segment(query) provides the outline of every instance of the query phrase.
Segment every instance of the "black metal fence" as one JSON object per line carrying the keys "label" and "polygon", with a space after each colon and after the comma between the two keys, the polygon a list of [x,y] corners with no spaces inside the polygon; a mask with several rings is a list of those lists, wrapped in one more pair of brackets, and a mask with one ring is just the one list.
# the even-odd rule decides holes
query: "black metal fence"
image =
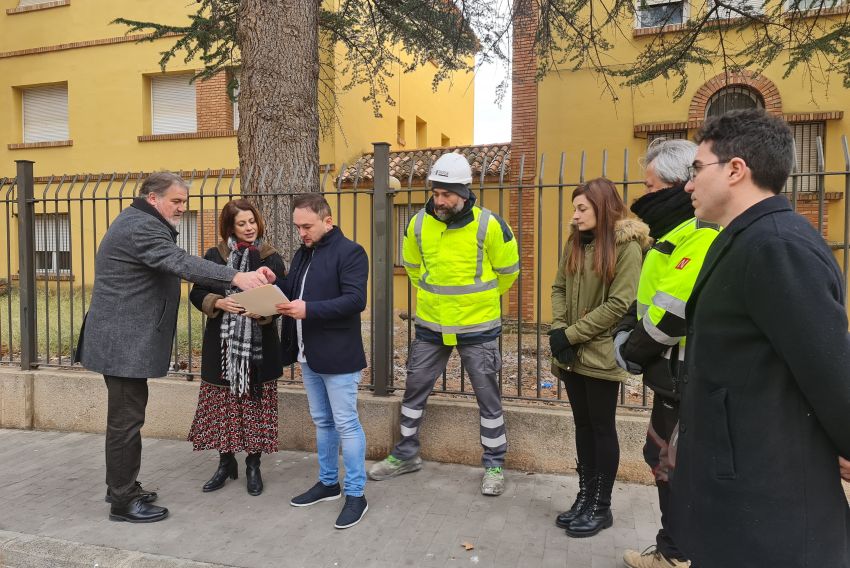
{"label": "black metal fence", "polygon": [[[5,227],[0,236],[0,363],[29,369],[38,366],[70,367],[94,280],[94,259],[99,243],[115,216],[132,201],[145,174],[135,173],[33,177],[33,162],[19,161],[16,178],[0,178],[0,215]],[[563,154],[554,175],[545,155],[540,157],[533,185],[510,180],[507,159],[496,172],[489,170],[486,157],[481,160],[475,190],[479,205],[509,220],[526,256],[510,310],[505,298],[500,387],[504,397],[555,403],[565,402],[566,395],[551,374],[546,332],[551,318],[549,291],[568,233],[572,190],[587,178],[608,174],[610,162],[605,152],[600,171],[588,172],[583,157],[571,180],[566,174]],[[400,266],[400,239],[408,220],[426,202],[430,192],[413,171],[428,171],[427,156],[399,173],[404,187],[390,190],[388,145],[379,144],[372,158],[372,170],[356,163],[348,180],[323,170],[320,188],[333,208],[335,220],[346,235],[364,245],[371,257],[370,305],[363,319],[363,337],[371,360],[362,383],[381,395],[403,387],[405,361],[414,332],[415,294]],[[836,251],[847,281],[850,250],[850,202],[843,197],[850,192],[850,156],[846,138],[842,138],[845,169],[826,170],[821,149],[817,172],[793,173],[786,192],[792,205],[810,218]],[[188,211],[181,223],[178,245],[199,256],[217,243],[217,218],[222,205],[234,197],[257,197],[242,193],[238,173],[229,169],[182,173],[190,184]],[[184,292],[172,358],[172,374],[192,380],[199,371],[204,316],[190,305]],[[471,386],[458,357],[454,355],[435,389],[449,394],[472,394]],[[632,407],[646,407],[651,396],[636,377],[622,386],[620,404]],[[620,179],[614,180],[627,203],[642,195],[642,180],[630,179],[628,152],[624,152]],[[282,182],[273,194],[264,194],[265,203],[293,195]],[[294,383],[301,381],[297,367],[288,368],[283,380]],[[518,180],[526,179],[523,156],[514,170]],[[800,191],[801,179],[813,180],[804,186],[814,191]]]}

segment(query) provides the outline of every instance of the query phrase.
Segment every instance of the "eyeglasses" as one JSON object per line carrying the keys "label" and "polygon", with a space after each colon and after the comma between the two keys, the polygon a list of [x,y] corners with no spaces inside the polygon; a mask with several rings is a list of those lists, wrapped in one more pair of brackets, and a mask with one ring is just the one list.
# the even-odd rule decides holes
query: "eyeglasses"
{"label": "eyeglasses", "polygon": [[687,167],[689,181],[693,181],[702,169],[708,166],[728,163],[729,159],[705,164],[697,164],[691,165]]}

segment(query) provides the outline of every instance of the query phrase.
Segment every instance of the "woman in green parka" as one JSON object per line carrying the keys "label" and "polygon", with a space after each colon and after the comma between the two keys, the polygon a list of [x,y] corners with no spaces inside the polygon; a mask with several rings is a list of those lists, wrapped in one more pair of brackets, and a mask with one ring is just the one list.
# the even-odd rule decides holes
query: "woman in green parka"
{"label": "woman in green parka", "polygon": [[579,492],[571,508],[557,517],[556,524],[573,537],[591,536],[612,525],[613,519],[610,511],[611,493],[619,463],[619,447],[615,423],[615,414],[620,383],[629,376],[615,363],[611,331],[635,299],[641,267],[643,250],[649,244],[648,227],[638,220],[626,218],[626,207],[612,182],[604,178],[597,178],[577,187],[572,195],[575,210],[572,220],[572,231],[565,248],[552,289],[553,322],[549,337],[553,360],[553,371],[564,383],[574,416],[579,478]]}

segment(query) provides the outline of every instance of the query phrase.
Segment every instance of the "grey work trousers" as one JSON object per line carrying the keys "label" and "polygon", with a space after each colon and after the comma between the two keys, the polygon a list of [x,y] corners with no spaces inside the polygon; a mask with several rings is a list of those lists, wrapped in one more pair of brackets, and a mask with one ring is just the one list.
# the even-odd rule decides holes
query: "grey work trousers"
{"label": "grey work trousers", "polygon": [[128,378],[104,375],[108,391],[107,426],[105,440],[106,466],[106,481],[115,505],[124,506],[141,493],[136,483],[141,464],[142,440],[140,432],[145,420],[145,411],[148,398],[147,378]]}
{"label": "grey work trousers", "polygon": [[[503,467],[507,444],[505,424],[497,377],[502,362],[497,339],[485,343],[469,345],[457,345],[461,360],[468,375],[478,402],[480,418],[480,440],[484,451],[482,461],[484,467]],[[417,456],[420,450],[419,433],[424,417],[425,406],[438,378],[444,371],[453,347],[415,339],[411,344],[407,370],[406,385],[401,411],[401,439],[392,451],[393,456],[403,461]]]}

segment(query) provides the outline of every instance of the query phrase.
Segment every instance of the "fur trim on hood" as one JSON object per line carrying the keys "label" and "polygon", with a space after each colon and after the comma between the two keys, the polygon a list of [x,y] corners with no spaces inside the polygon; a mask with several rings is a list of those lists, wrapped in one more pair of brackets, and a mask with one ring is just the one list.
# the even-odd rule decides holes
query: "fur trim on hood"
{"label": "fur trim on hood", "polygon": [[649,226],[639,220],[632,218],[627,218],[619,221],[615,224],[615,234],[617,244],[624,244],[630,241],[636,241],[640,245],[642,250],[646,251],[652,244],[652,240],[649,236]]}

